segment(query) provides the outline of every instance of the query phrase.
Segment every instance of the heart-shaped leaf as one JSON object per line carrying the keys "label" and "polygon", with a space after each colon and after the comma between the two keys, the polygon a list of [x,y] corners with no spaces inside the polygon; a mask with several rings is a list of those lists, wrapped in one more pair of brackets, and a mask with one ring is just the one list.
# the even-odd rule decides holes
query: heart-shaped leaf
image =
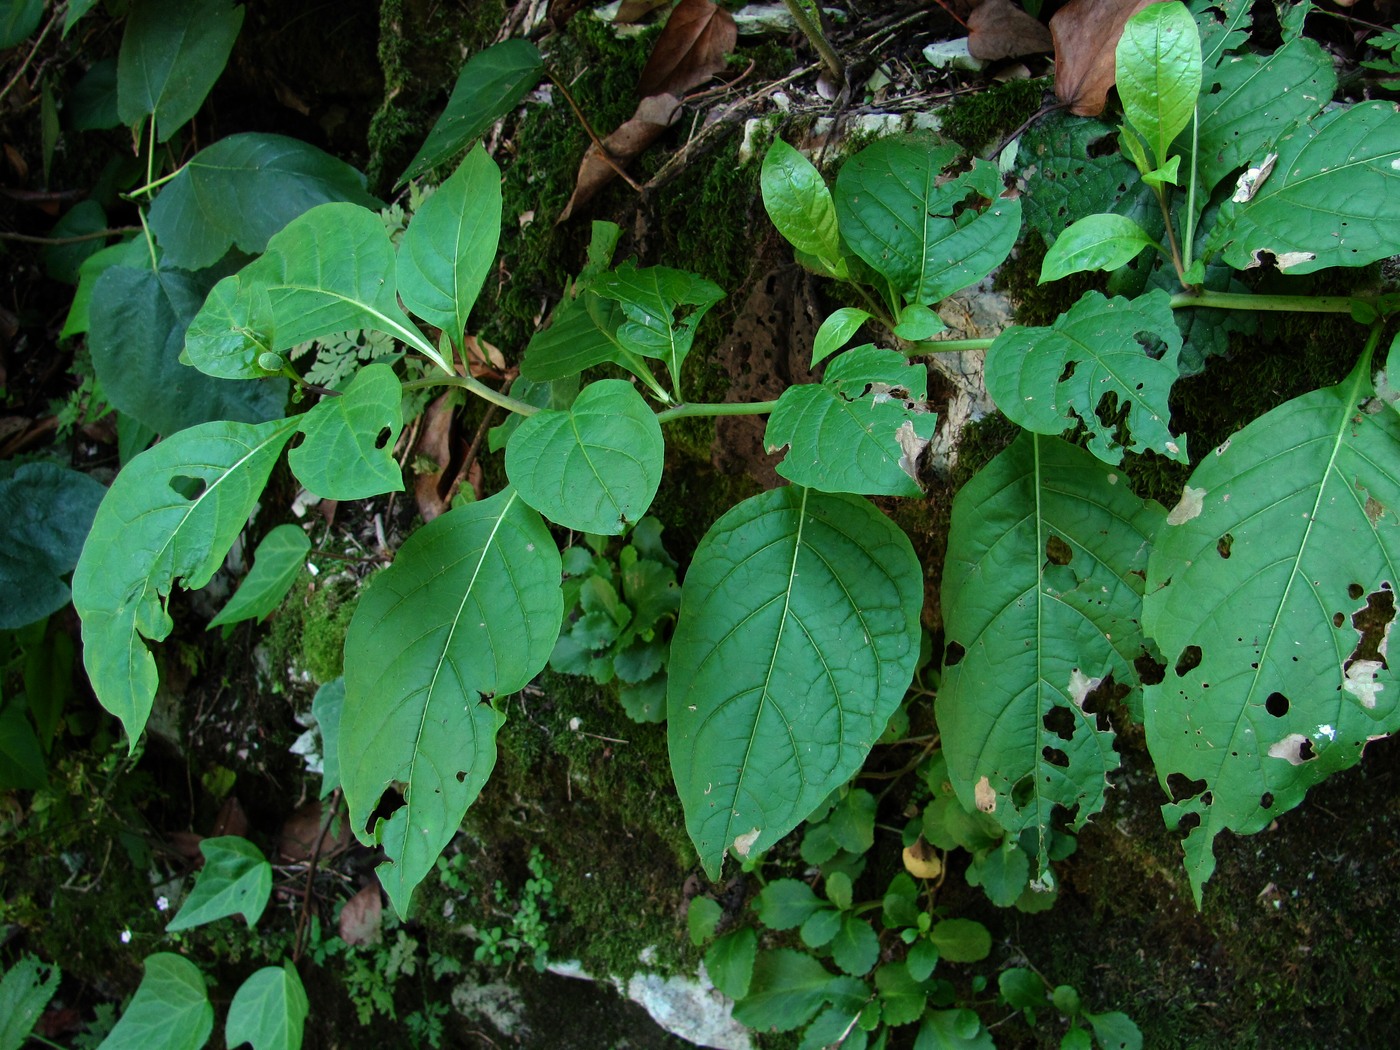
{"label": "heart-shaped leaf", "polygon": [[297,421],[306,439],[288,454],[289,465],[298,478],[312,493],[326,499],[354,500],[403,489],[402,472],[393,456],[394,446],[402,427],[402,387],[390,365],[375,362],[359,370],[341,396],[327,396]]}
{"label": "heart-shaped leaf", "polygon": [[118,58],[117,101],[121,121],[134,129],[150,114],[155,119],[158,141],[165,142],[193,117],[223,71],[244,18],[245,9],[229,0],[140,0],[130,6]]}
{"label": "heart-shaped leaf", "polygon": [[167,933],[185,930],[236,914],[242,914],[251,930],[256,924],[270,897],[272,885],[272,867],[258,848],[246,839],[237,835],[203,839],[199,846],[206,862],[198,875],[193,889],[178,913],[166,926]]}
{"label": "heart-shaped leaf", "polygon": [[235,1047],[247,1042],[256,1050],[298,1050],[302,1046],[305,1021],[309,1013],[309,1004],[303,984],[295,968],[289,960],[280,967],[270,966],[260,969],[247,978],[239,988],[230,1004],[225,1032],[227,1045]]}
{"label": "heart-shaped leaf", "polygon": [[101,1045],[104,1050],[200,1050],[214,1029],[214,1010],[209,1000],[205,979],[196,966],[184,957],[171,953],[156,953],[145,958],[145,973],[135,995],[120,1019]]}

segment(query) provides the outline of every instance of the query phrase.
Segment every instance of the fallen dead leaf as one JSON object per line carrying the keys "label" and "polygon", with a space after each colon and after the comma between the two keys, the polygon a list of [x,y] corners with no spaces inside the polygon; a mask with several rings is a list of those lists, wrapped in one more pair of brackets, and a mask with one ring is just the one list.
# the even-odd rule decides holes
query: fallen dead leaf
{"label": "fallen dead leaf", "polygon": [[1056,95],[1077,116],[1095,116],[1101,113],[1106,103],[1107,92],[1115,83],[1115,51],[1126,21],[1140,10],[1162,0],[1071,0],[1050,19],[1056,63]]}
{"label": "fallen dead leaf", "polygon": [[[286,820],[279,835],[276,853],[283,863],[297,863],[308,862],[316,851],[316,838],[322,827],[323,813],[321,802],[317,800],[305,803],[294,811]],[[349,847],[351,839],[348,821],[342,816],[332,821],[321,835],[320,858],[327,858]]]}
{"label": "fallen dead leaf", "polygon": [[169,837],[170,844],[179,855],[190,861],[198,863],[202,861],[202,853],[200,849],[200,844],[203,840],[203,836],[188,831],[175,831]]}
{"label": "fallen dead leaf", "polygon": [[363,888],[343,906],[339,920],[339,936],[347,945],[364,946],[378,943],[382,937],[382,899],[378,882],[373,882]]}
{"label": "fallen dead leaf", "polygon": [[703,83],[725,68],[727,56],[737,43],[737,27],[729,13],[708,0],[680,0],[657,39],[650,57],[640,77],[638,92],[643,98],[666,94],[678,96]]}
{"label": "fallen dead leaf", "polygon": [[992,61],[1051,51],[1054,46],[1049,28],[1009,0],[985,0],[968,16],[967,25],[969,30],[968,49],[972,57],[985,61]]}
{"label": "fallen dead leaf", "polygon": [[245,837],[249,829],[249,821],[239,801],[236,796],[230,796],[223,804],[214,822],[211,832],[211,837],[228,836],[228,835]]}
{"label": "fallen dead leaf", "polygon": [[507,365],[503,354],[499,348],[477,336],[465,335],[463,343],[469,369],[473,378],[502,380],[506,377]]}
{"label": "fallen dead leaf", "polygon": [[[623,167],[638,155],[678,119],[681,101],[673,95],[661,94],[642,99],[633,117],[609,135],[602,143],[604,149],[618,167]],[[562,223],[597,194],[618,173],[594,145],[587,150],[581,163],[575,190],[555,223]]]}
{"label": "fallen dead leaf", "polygon": [[942,872],[942,862],[935,848],[921,837],[903,851],[903,862],[907,871],[916,878],[927,879],[937,878]]}
{"label": "fallen dead leaf", "polygon": [[449,508],[461,485],[461,475],[468,444],[462,435],[456,417],[456,400],[451,393],[445,393],[430,403],[424,414],[424,423],[414,455],[429,460],[437,465],[437,471],[416,474],[414,484],[415,501],[425,522],[431,521]]}
{"label": "fallen dead leaf", "polygon": [[670,0],[622,0],[618,10],[613,19],[615,24],[632,24],[640,21],[656,9],[666,5]]}

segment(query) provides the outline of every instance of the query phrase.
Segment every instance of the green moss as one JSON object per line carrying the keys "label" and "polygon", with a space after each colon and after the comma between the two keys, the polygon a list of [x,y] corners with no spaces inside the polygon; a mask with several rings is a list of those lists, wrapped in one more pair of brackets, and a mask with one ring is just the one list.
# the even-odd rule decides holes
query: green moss
{"label": "green moss", "polygon": [[321,579],[304,571],[270,621],[267,643],[272,665],[279,673],[283,669],[308,673],[315,682],[323,684],[340,676],[343,668],[344,641],[354,609],[359,587],[355,579],[341,574]]}
{"label": "green moss", "polygon": [[1014,80],[999,84],[991,84],[983,90],[960,95],[939,113],[943,135],[957,142],[970,153],[977,153],[998,143],[1001,138],[1012,133],[1040,109],[1050,83],[1047,79]]}

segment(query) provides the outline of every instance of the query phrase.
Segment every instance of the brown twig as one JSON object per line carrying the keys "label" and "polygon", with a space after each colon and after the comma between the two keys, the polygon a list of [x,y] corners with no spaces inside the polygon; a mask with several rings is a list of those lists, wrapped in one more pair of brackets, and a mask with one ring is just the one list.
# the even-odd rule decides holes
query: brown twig
{"label": "brown twig", "polygon": [[0,231],[0,240],[4,240],[43,245],[62,245],[78,243],[120,235],[131,232],[140,232],[141,226],[129,226],[128,227],[112,228],[95,231],[90,233],[57,238],[29,235],[5,231]]}
{"label": "brown twig", "polygon": [[567,88],[554,74],[551,70],[546,70],[546,74],[554,86],[558,88],[563,95],[590,139],[593,147],[608,166],[637,192],[642,192],[642,188],[619,164],[609,153],[586,119]]}
{"label": "brown twig", "polygon": [[934,0],[952,19],[965,29],[970,29],[966,21],[955,13],[945,0]]}
{"label": "brown twig", "polygon": [[332,793],[330,809],[320,827],[309,861],[302,897],[302,905],[295,934],[292,961],[294,965],[299,962],[304,948],[304,943],[316,870],[324,841],[331,824],[338,812],[341,799],[341,790],[338,786]]}

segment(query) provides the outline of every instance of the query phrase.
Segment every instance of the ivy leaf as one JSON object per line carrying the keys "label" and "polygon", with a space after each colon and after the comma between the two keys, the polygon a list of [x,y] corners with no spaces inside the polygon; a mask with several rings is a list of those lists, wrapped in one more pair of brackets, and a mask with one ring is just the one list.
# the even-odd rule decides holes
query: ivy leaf
{"label": "ivy leaf", "polygon": [[[448,511],[418,531],[403,545],[391,567],[375,577],[363,593],[346,637],[345,702],[340,731],[340,770],[352,828],[363,843],[383,846],[390,860],[376,871],[400,917],[407,913],[413,889],[428,873],[487,779],[496,758],[495,736],[503,718],[485,697],[517,691],[545,666],[562,624],[561,560],[546,526],[514,491],[508,490],[482,501]],[[402,803],[388,816],[375,816],[382,800],[398,793]]]}
{"label": "ivy leaf", "polygon": [[403,237],[398,257],[398,288],[405,305],[418,316],[447,333],[452,345],[460,350],[469,315],[495,259],[500,234],[502,201],[500,169],[479,145],[418,210]]}
{"label": "ivy leaf", "polygon": [[969,1009],[931,1010],[923,1017],[913,1050],[994,1050],[995,1044],[990,1032],[985,1028],[977,1014]]}
{"label": "ivy leaf", "polygon": [[733,999],[742,999],[749,992],[757,951],[757,933],[752,927],[743,927],[727,934],[717,940],[705,953],[705,966],[715,987],[723,994]]}
{"label": "ivy leaf", "polygon": [[213,1032],[214,1010],[209,1001],[205,979],[196,966],[184,957],[171,953],[156,953],[146,957],[144,963],[145,973],[135,995],[115,1027],[101,1044],[102,1050],[200,1050]]}
{"label": "ivy leaf", "polygon": [[764,206],[773,224],[796,250],[818,258],[830,269],[837,264],[841,256],[836,210],[829,190],[820,173],[805,156],[780,138],[775,138],[763,160],[760,181]]}
{"label": "ivy leaf", "polygon": [[542,57],[534,45],[525,40],[513,39],[492,46],[473,56],[462,68],[445,109],[429,133],[424,143],[396,184],[400,186],[448,160],[485,131],[500,117],[509,112],[539,80],[543,66]]}
{"label": "ivy leaf", "polygon": [[922,365],[911,365],[899,351],[863,346],[842,354],[829,363],[822,383],[791,386],[784,390],[765,430],[765,447],[770,454],[787,447],[791,450],[776,469],[779,474],[798,484],[829,492],[919,496],[923,491],[916,480],[918,456],[936,431],[937,417],[926,406],[927,369]]}
{"label": "ivy leaf", "polygon": [[272,883],[271,867],[258,847],[238,835],[204,839],[200,844],[205,863],[198,875],[193,889],[178,913],[165,927],[168,933],[185,930],[236,914],[242,914],[251,930],[256,924],[270,898]]}
{"label": "ivy leaf", "polygon": [[1044,258],[1038,284],[1087,270],[1116,270],[1128,264],[1146,248],[1152,247],[1157,243],[1136,222],[1125,216],[1108,213],[1087,216],[1073,223],[1057,237]]}
{"label": "ivy leaf", "polygon": [[398,306],[393,246],[378,214],[351,203],[327,203],[303,213],[270,239],[263,256],[216,284],[186,333],[186,355],[205,374],[231,379],[263,378],[268,373],[257,365],[260,354],[279,351],[326,334],[361,329],[385,332],[419,351],[448,373],[452,372],[435,349],[412,324]]}
{"label": "ivy leaf", "polygon": [[[936,710],[950,778],[963,805],[990,815],[1014,837],[1032,828],[1041,872],[1048,863],[1053,809],[1063,805],[1078,828],[1103,806],[1107,774],[1120,765],[1110,732],[1098,728],[1094,715],[1083,709],[1087,695],[1107,682],[1135,686],[1134,660],[1145,650],[1139,621],[1145,562],[1162,510],[1135,497],[1120,476],[1083,451],[1060,440],[1024,434],[965,486],[954,501],[942,596],[948,642]],[[1133,710],[1137,702],[1131,693],[1124,699]],[[1010,648],[1005,639],[1022,640]]]}
{"label": "ivy leaf", "polygon": [[263,252],[270,238],[292,220],[321,203],[346,201],[376,210],[382,205],[365,190],[366,177],[349,165],[300,140],[273,134],[248,133],[231,135],[200,151],[176,174],[155,199],[149,213],[149,224],[161,247],[165,266],[194,271],[214,265],[234,246],[251,256]]}
{"label": "ivy leaf", "polygon": [[907,302],[929,305],[980,281],[1005,259],[1019,234],[1021,214],[1020,200],[1002,198],[1002,181],[996,166],[979,159],[969,171],[944,179],[944,170],[959,156],[959,147],[926,137],[882,138],[850,158],[842,167],[836,182],[835,204],[843,236],[857,256],[887,279],[893,291]]}
{"label": "ivy leaf", "polygon": [[1332,266],[1363,266],[1393,254],[1393,231],[1400,220],[1400,115],[1391,103],[1377,101],[1349,106],[1322,115],[1276,141],[1277,156],[1271,173],[1246,193],[1239,190],[1223,204],[1205,247],[1208,254],[1220,253],[1222,261],[1240,270],[1259,266],[1264,253],[1272,254],[1280,271],[1299,275]]}
{"label": "ivy leaf", "polygon": [[228,0],[136,0],[128,14],[118,59],[118,110],[121,121],[132,128],[139,126],[147,115],[154,116],[158,141],[165,142],[195,115],[224,68],[244,18],[245,10]]}
{"label": "ivy leaf", "polygon": [[811,1019],[825,1002],[827,992],[835,978],[820,962],[807,953],[789,949],[778,949],[760,953],[756,960],[748,994],[734,1004],[733,1017],[750,1028],[777,1031],[791,1031]]}
{"label": "ivy leaf", "polygon": [[402,387],[391,366],[375,362],[360,369],[341,396],[327,396],[297,420],[306,440],[291,450],[287,459],[294,474],[312,493],[326,499],[355,500],[403,489],[402,472],[392,453],[402,426]]}
{"label": "ivy leaf", "polygon": [[[1012,420],[1037,434],[1056,435],[1081,422],[1089,432],[1089,451],[1107,463],[1119,463],[1125,448],[1136,452],[1149,448],[1180,462],[1186,462],[1185,438],[1175,438],[1168,429],[1170,389],[1176,378],[1182,339],[1166,293],[1157,289],[1134,300],[1088,292],[1049,328],[1010,327],[998,336],[986,356],[987,389],[999,408]],[[1107,392],[1116,396],[1118,410],[1127,404],[1128,445],[1117,443],[1117,425],[1105,421],[1099,405]],[[1150,357],[1139,340],[1140,332],[1161,340],[1166,347],[1159,358]]]}
{"label": "ivy leaf", "polygon": [[12,630],[25,626],[63,608],[72,596],[62,577],[73,570],[98,507],[106,492],[101,484],[86,474],[45,463],[24,463],[9,477],[0,481],[0,520],[5,521],[5,542],[0,547],[0,591],[10,596],[0,607],[0,630]]}
{"label": "ivy leaf", "polygon": [[522,499],[554,522],[579,532],[618,536],[643,517],[659,487],[666,451],[659,421],[635,388],[625,380],[611,379],[590,383],[567,410],[542,410],[521,422],[507,445],[506,472]]}
{"label": "ivy leaf", "polygon": [[225,1033],[226,1045],[235,1047],[247,1042],[257,1050],[301,1050],[305,1021],[309,1013],[309,1004],[303,984],[295,968],[289,960],[280,967],[270,966],[259,969],[242,983],[230,1004]]}
{"label": "ivy leaf", "polygon": [[249,620],[261,620],[272,612],[286,596],[298,576],[311,545],[306,533],[296,524],[283,524],[272,529],[259,544],[253,556],[253,565],[235,593],[208,625],[209,628]]}
{"label": "ivy leaf", "polygon": [[1169,150],[1177,135],[1191,122],[1201,88],[1202,74],[1201,42],[1195,20],[1183,3],[1150,4],[1127,21],[1116,47],[1116,85],[1129,123],[1141,133],[1153,150],[1159,169],[1167,164]]}
{"label": "ivy leaf", "polygon": [[726,513],[702,539],[685,578],[669,668],[668,733],[671,764],[691,835],[707,874],[717,879],[727,848],[741,857],[764,851],[795,827],[859,767],[908,688],[917,658],[923,575],[906,535],[863,499],[788,486],[750,498]]}
{"label": "ivy leaf", "polygon": [[257,425],[218,421],[180,431],[133,459],[118,475],[99,508],[73,577],[73,603],[82,621],[84,666],[100,702],[123,722],[132,749],[148,719],[157,685],[156,663],[144,640],[163,641],[174,627],[164,603],[177,579],[190,589],[202,588],[220,566],[254,508],[272,468],[296,426],[295,420],[277,420]]}
{"label": "ivy leaf", "polygon": [[44,964],[35,956],[25,953],[6,971],[0,982],[0,1050],[21,1050],[54,994],[58,990],[61,974],[57,966]]}
{"label": "ivy leaf", "polygon": [[[603,275],[595,282],[594,289],[600,296],[619,302],[626,320],[617,330],[617,339],[624,348],[643,357],[658,359],[665,363],[674,383],[678,385],[682,362],[690,351],[699,323],[711,307],[724,297],[724,292],[711,282],[691,273],[658,266],[639,269],[630,260],[611,273]],[[689,307],[678,322],[675,316],[682,307]]]}
{"label": "ivy leaf", "polygon": [[1335,771],[1355,765],[1368,738],[1400,729],[1399,683],[1384,654],[1400,579],[1400,483],[1393,468],[1400,418],[1370,398],[1367,354],[1346,381],[1284,403],[1236,434],[1198,466],[1155,544],[1149,566],[1144,625],[1170,665],[1165,681],[1147,688],[1147,743],[1162,783],[1190,782],[1163,811],[1173,829],[1189,816],[1200,821],[1185,840],[1186,866],[1197,902],[1214,867],[1212,840],[1225,828],[1244,835],[1258,831],[1301,802],[1307,789]]}

